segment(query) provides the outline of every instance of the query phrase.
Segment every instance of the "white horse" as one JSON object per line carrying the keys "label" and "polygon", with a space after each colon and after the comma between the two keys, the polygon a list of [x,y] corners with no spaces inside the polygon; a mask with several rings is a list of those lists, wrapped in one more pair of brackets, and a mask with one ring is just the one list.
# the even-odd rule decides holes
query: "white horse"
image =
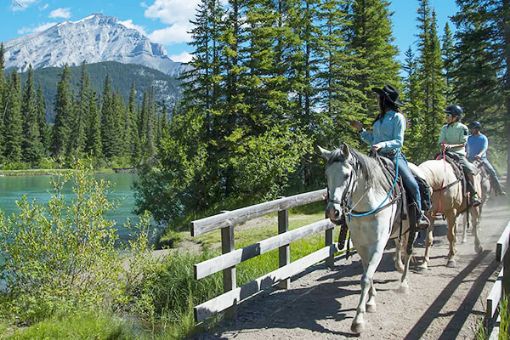
{"label": "white horse", "polygon": [[[331,151],[319,147],[323,157],[327,160],[326,173],[328,188],[328,204],[326,212],[328,217],[334,222],[338,222],[341,217],[342,212],[351,216],[348,226],[352,242],[361,258],[364,270],[361,280],[361,293],[356,315],[350,329],[355,333],[361,333],[365,325],[364,316],[365,312],[376,312],[376,306],[375,298],[376,290],[373,281],[374,274],[382,258],[386,244],[391,237],[398,237],[399,229],[392,231],[392,227],[399,216],[398,211],[399,198],[389,197],[388,193],[392,188],[392,183],[386,179],[381,166],[377,160],[366,156],[354,150],[350,150],[345,143],[341,148]],[[408,287],[407,274],[411,257],[409,253],[406,258],[401,279],[401,290],[407,293]],[[397,266],[402,266],[400,256],[402,252],[402,244],[396,241],[396,252]],[[410,226],[405,222],[403,244],[407,243],[407,232]],[[358,213],[353,215],[353,211],[372,212],[367,214]]]}

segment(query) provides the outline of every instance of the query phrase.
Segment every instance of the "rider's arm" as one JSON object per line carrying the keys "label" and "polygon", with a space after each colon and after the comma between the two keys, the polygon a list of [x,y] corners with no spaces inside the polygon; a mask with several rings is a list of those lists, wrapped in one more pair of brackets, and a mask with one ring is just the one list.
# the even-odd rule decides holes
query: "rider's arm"
{"label": "rider's arm", "polygon": [[373,143],[373,133],[364,129],[362,129],[360,135],[361,139],[366,143],[369,145],[372,145]]}
{"label": "rider's arm", "polygon": [[483,140],[482,149],[477,155],[477,156],[482,157],[486,152],[488,148],[488,139],[484,136],[483,135]]}

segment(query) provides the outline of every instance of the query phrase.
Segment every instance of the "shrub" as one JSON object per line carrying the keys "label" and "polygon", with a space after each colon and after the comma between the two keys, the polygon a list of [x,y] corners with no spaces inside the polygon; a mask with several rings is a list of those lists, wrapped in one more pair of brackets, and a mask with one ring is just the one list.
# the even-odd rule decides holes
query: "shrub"
{"label": "shrub", "polygon": [[[106,198],[107,183],[103,180],[97,181],[92,176],[91,167],[78,161],[77,171],[59,176],[53,178],[54,192],[46,206],[34,202],[30,202],[24,197],[17,203],[21,213],[6,218],[0,214],[0,252],[4,259],[0,266],[0,279],[5,281],[7,288],[0,296],[0,315],[23,324],[29,324],[56,314],[62,314],[77,309],[82,310],[89,307],[106,309],[126,301],[125,295],[133,275],[139,275],[140,271],[133,260],[143,256],[136,252],[147,252],[149,247],[141,244],[147,241],[148,215],[142,218],[138,227],[142,229],[138,242],[132,241],[133,256],[127,259],[123,259],[120,252],[115,247],[118,237],[113,221],[105,220],[104,215],[113,206]],[[66,206],[62,189],[66,182],[73,182],[73,199],[70,205]]]}

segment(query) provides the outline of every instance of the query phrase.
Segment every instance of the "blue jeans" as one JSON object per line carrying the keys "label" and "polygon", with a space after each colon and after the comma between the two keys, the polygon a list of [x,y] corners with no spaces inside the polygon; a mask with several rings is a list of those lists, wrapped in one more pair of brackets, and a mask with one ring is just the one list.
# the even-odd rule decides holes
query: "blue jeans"
{"label": "blue jeans", "polygon": [[[418,184],[414,176],[409,167],[404,155],[400,154],[398,161],[398,172],[401,177],[408,196],[412,199],[413,203],[415,203],[417,208],[418,212],[422,211],[421,201],[421,197]],[[396,158],[392,160],[396,163]]]}

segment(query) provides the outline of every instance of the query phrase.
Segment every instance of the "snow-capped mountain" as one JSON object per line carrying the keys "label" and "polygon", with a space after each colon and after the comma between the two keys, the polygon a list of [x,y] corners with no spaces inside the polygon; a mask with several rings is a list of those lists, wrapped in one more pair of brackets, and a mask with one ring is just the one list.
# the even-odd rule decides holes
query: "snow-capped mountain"
{"label": "snow-capped mountain", "polygon": [[75,22],[67,21],[55,25],[41,32],[30,34],[4,43],[5,51],[5,68],[14,67],[22,71],[26,71],[31,63],[33,68],[60,67],[66,64],[70,66],[79,65],[84,61],[88,63],[95,63],[105,61],[116,61],[122,63],[143,65],[155,69],[172,76],[179,75],[181,64],[170,59],[161,45],[150,41],[147,37],[137,30],[124,26],[116,18],[99,14],[94,14]]}

